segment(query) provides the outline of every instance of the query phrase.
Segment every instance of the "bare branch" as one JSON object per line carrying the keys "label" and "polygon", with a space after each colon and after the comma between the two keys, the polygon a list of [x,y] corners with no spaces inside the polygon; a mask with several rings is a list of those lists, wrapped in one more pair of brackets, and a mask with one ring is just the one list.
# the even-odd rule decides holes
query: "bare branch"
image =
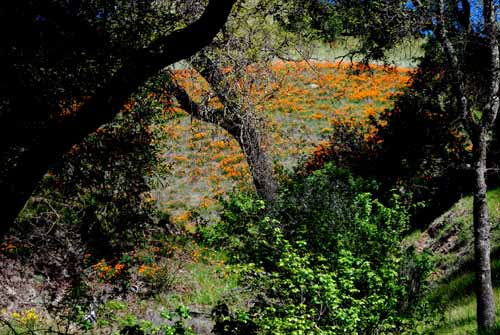
{"label": "bare branch", "polygon": [[437,20],[436,35],[444,50],[452,75],[452,86],[457,102],[460,117],[468,133],[472,135],[477,134],[479,130],[479,126],[475,120],[468,105],[468,99],[465,92],[464,81],[464,77],[459,60],[459,56],[453,44],[450,39],[447,27],[446,15],[445,10],[444,0],[439,0],[439,10]]}

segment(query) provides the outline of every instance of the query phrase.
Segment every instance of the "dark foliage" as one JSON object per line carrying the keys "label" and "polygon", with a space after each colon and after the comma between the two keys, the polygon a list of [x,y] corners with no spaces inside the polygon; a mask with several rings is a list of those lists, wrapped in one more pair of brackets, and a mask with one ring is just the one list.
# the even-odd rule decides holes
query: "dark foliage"
{"label": "dark foliage", "polygon": [[159,156],[161,151],[167,149],[158,143],[158,133],[153,129],[161,122],[165,121],[167,108],[170,102],[153,90],[155,83],[147,86],[127,106],[115,121],[93,133],[81,144],[73,147],[60,163],[52,167],[17,220],[16,228],[11,233],[10,238],[27,247],[27,258],[37,271],[49,277],[60,277],[61,282],[70,279],[78,282],[86,263],[103,259],[113,260],[140,243],[149,235],[160,228],[155,226],[159,215],[155,202],[149,200],[149,193],[155,185],[155,176],[168,173],[168,167],[163,165]]}
{"label": "dark foliage", "polygon": [[75,145],[104,124],[111,122],[134,93],[149,79],[167,66],[192,55],[210,42],[227,20],[235,0],[198,2],[198,8],[204,8],[203,14],[191,21],[181,12],[193,4],[174,0],[160,3],[146,0],[128,1],[50,1],[5,2],[0,5],[0,20],[4,34],[2,53],[0,88],[0,198],[6,209],[2,214],[0,233],[3,237],[47,170]]}
{"label": "dark foliage", "polygon": [[[358,175],[374,178],[379,181],[380,187],[377,193],[383,202],[392,189],[396,191],[409,203],[423,204],[412,209],[412,226],[422,228],[454,203],[463,195],[472,192],[472,172],[471,168],[472,156],[471,145],[454,109],[453,96],[451,91],[449,74],[446,70],[444,56],[435,41],[431,39],[425,45],[425,55],[420,61],[419,67],[411,76],[411,85],[396,97],[394,108],[387,110],[378,118],[372,119],[372,126],[375,130],[373,136],[366,138],[364,129],[361,125],[341,123],[337,125],[328,145],[319,148],[304,166],[305,171],[313,171],[331,160],[337,165],[352,169]],[[489,171],[490,185],[495,185],[499,182],[498,166],[500,159],[497,143],[500,127],[497,125],[493,134],[494,141],[489,152],[490,172]],[[481,93],[485,88],[481,86],[486,75],[480,61],[475,61],[468,70],[471,74],[469,85],[474,87],[477,99],[481,100]],[[472,44],[468,53],[470,57],[480,60],[486,57],[480,44]]]}

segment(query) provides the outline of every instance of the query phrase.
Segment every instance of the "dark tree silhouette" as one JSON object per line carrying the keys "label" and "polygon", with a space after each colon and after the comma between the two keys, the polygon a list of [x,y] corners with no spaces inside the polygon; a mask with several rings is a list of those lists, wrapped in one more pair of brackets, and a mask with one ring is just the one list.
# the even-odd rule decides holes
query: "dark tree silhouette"
{"label": "dark tree silhouette", "polygon": [[[145,81],[168,65],[192,55],[210,42],[225,23],[236,0],[211,0],[200,17],[181,28],[177,28],[176,18],[172,18],[167,27],[156,26],[153,31],[143,31],[150,25],[139,22],[124,33],[118,17],[123,18],[123,13],[118,13],[116,7],[106,8],[109,2],[91,1],[87,3],[58,1],[42,1],[8,2],[0,4],[0,19],[3,37],[1,53],[0,104],[0,201],[2,208],[0,219],[0,238],[4,236],[50,165],[58,161],[62,155],[86,136],[113,119],[130,97]],[[137,0],[125,3],[125,11],[134,12],[154,11],[153,1]]]}

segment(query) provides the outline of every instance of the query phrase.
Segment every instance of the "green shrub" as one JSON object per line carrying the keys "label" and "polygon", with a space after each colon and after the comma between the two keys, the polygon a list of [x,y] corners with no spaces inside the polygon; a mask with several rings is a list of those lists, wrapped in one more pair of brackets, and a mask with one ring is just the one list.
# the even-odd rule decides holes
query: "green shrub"
{"label": "green shrub", "polygon": [[[406,210],[394,199],[391,207],[384,206],[367,191],[376,189],[376,185],[354,177],[346,169],[338,169],[329,164],[308,176],[295,177],[281,189],[279,200],[272,207],[266,208],[262,201],[247,195],[236,195],[226,202],[221,222],[215,229],[220,236],[219,245],[224,246],[240,274],[241,281],[257,293],[253,305],[246,315],[246,323],[253,326],[253,334],[399,334],[412,332],[415,318],[425,315],[420,299],[429,269],[428,260],[402,251],[400,241],[408,223]],[[241,327],[242,314],[239,310],[239,316],[230,313],[218,321],[225,323],[225,329],[230,329],[229,324]]]}

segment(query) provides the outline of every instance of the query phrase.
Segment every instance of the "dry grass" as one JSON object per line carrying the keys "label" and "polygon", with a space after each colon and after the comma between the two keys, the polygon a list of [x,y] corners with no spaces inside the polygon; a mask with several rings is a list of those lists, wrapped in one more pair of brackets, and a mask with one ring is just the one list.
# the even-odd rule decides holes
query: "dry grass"
{"label": "dry grass", "polygon": [[[274,161],[287,168],[293,167],[301,156],[310,154],[319,143],[332,132],[336,122],[367,121],[392,105],[392,99],[409,80],[408,69],[395,69],[391,71],[375,65],[370,69],[352,69],[351,64],[327,62],[279,62],[271,66],[273,81],[259,82],[249,87],[247,99],[266,121],[262,129],[267,135],[267,147]],[[236,141],[224,131],[213,126],[192,119],[178,108],[174,108],[175,119],[164,126],[169,149],[163,157],[173,166],[172,175],[165,181],[166,187],[156,192],[155,196],[161,207],[172,213],[174,221],[184,223],[189,222],[189,213],[194,207],[209,217],[216,205],[216,197],[225,194],[236,188],[240,190],[251,187],[251,179],[245,159]],[[196,99],[200,100],[207,88],[207,84],[188,70],[180,70],[175,73],[179,81],[190,93]],[[212,103],[217,106],[217,101]]]}

